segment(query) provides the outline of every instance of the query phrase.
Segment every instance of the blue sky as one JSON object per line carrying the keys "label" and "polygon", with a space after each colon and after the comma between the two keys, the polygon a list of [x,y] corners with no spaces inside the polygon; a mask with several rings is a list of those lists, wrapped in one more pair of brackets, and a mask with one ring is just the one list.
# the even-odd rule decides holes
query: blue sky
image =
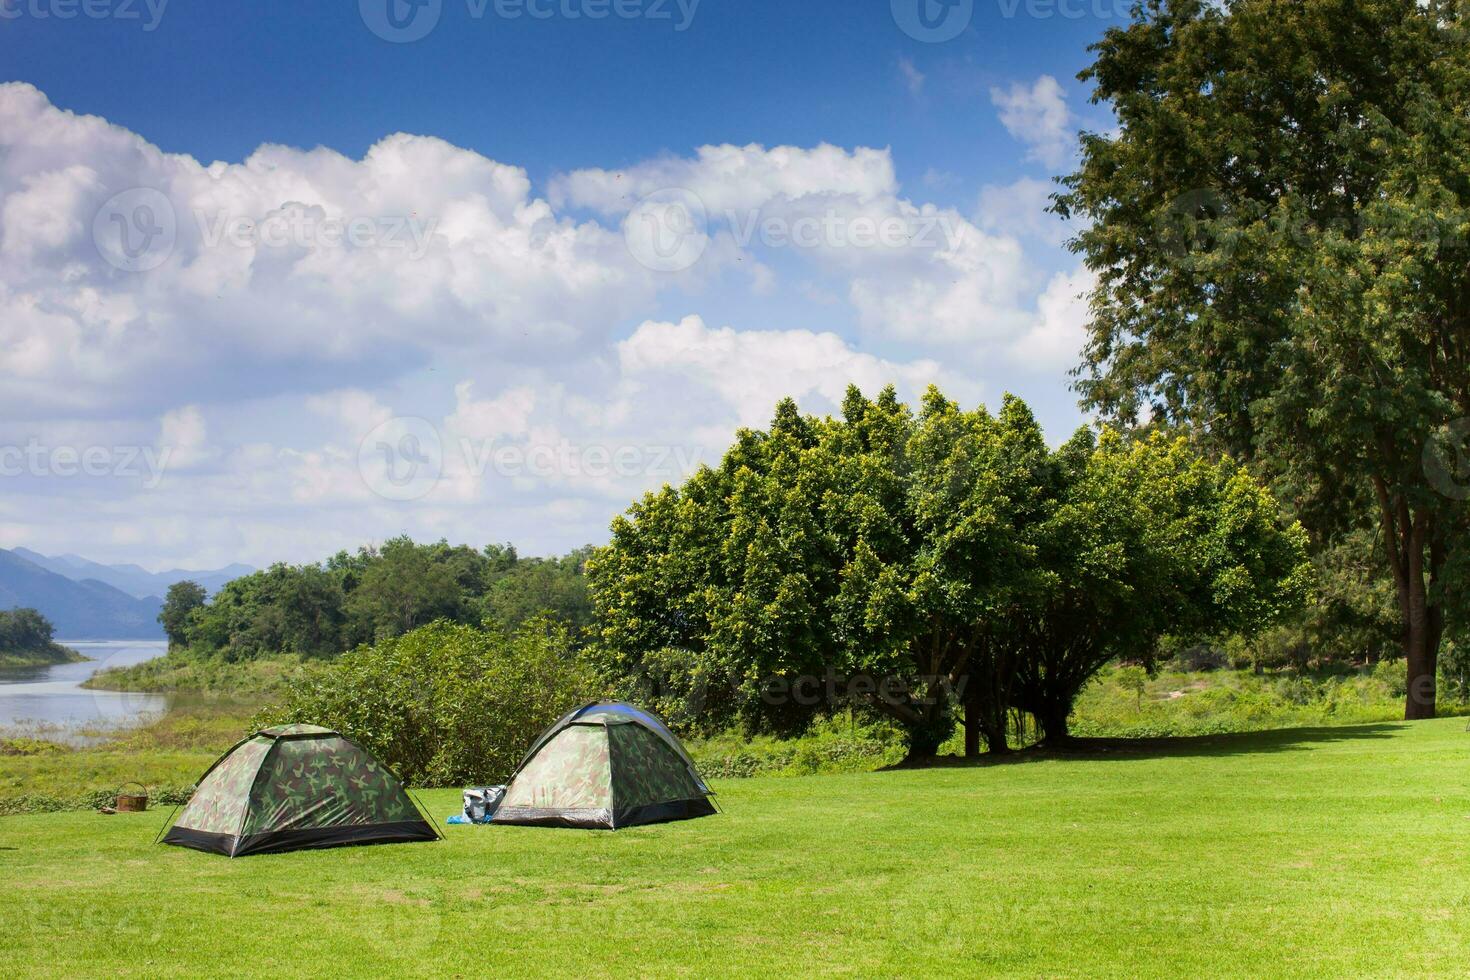
{"label": "blue sky", "polygon": [[[679,477],[679,465],[716,459],[736,425],[758,423],[783,392],[822,412],[846,381],[896,382],[909,397],[932,380],[969,402],[1022,393],[1057,440],[1082,421],[1064,372],[1075,361],[1086,278],[1060,244],[1066,229],[1042,211],[1048,180],[1073,164],[1076,131],[1111,125],[1074,77],[1101,31],[1122,19],[1122,0],[915,0],[785,3],[700,0],[441,0],[227,5],[171,0],[0,0],[0,164],[0,375],[7,378],[0,432],[0,543],[152,565],[308,559],[400,532],[549,551],[604,538],[607,521],[641,490]],[[637,235],[683,233],[688,209],[698,210],[693,252],[662,268]],[[169,228],[140,259],[109,252],[112,235],[144,234],[166,212]],[[258,231],[289,218],[290,241],[262,241]],[[942,39],[923,40],[919,3]],[[874,229],[903,238],[875,246],[862,237]],[[361,231],[345,245],[322,229]],[[92,452],[86,473],[65,462]]]}

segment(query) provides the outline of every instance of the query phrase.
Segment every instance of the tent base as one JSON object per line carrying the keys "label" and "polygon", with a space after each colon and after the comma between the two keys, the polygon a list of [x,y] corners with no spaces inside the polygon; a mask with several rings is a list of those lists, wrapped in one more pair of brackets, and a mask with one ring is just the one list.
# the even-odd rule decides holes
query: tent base
{"label": "tent base", "polygon": [[243,836],[206,832],[174,826],[163,839],[163,843],[234,857],[250,854],[278,853],[298,850],[360,845],[430,841],[438,839],[434,829],[422,819],[374,824],[276,831]]}
{"label": "tent base", "polygon": [[718,812],[708,798],[700,798],[612,810],[606,809],[563,809],[514,806],[503,806],[494,813],[492,824],[559,827],[577,829],[614,829],[682,820],[712,815]]}

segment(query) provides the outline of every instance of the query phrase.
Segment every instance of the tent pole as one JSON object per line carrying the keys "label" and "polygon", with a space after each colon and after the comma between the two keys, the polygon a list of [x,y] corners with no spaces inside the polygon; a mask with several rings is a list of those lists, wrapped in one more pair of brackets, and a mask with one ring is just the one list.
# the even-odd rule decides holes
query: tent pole
{"label": "tent pole", "polygon": [[414,803],[420,814],[425,820],[434,832],[438,840],[443,841],[446,840],[442,833],[438,830],[437,823],[430,815],[415,792],[410,789],[405,784],[404,789]]}
{"label": "tent pole", "polygon": [[183,802],[175,805],[155,837],[153,844],[157,845],[172,823],[174,818],[178,811],[183,805]]}

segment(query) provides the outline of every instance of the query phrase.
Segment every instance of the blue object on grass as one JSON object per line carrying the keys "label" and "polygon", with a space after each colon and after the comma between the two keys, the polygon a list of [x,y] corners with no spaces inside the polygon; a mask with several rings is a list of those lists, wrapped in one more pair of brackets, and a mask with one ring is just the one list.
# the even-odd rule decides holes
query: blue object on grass
{"label": "blue object on grass", "polygon": [[456,814],[446,818],[446,824],[457,825],[468,824],[471,822],[462,814]]}

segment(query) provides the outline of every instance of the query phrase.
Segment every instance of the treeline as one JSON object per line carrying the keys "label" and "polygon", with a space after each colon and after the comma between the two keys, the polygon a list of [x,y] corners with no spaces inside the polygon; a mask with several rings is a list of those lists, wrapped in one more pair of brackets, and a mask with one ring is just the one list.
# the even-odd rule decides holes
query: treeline
{"label": "treeline", "polygon": [[277,565],[230,582],[211,598],[194,582],[180,582],[170,588],[160,616],[172,649],[237,661],[279,654],[318,658],[334,656],[363,644],[385,641],[437,620],[472,625],[491,623],[511,630],[545,612],[565,624],[574,643],[581,643],[592,619],[584,569],[592,548],[581,548],[558,558],[522,558],[511,545],[490,545],[482,550],[444,543],[420,544],[401,536],[378,546],[340,552],[321,564]]}

